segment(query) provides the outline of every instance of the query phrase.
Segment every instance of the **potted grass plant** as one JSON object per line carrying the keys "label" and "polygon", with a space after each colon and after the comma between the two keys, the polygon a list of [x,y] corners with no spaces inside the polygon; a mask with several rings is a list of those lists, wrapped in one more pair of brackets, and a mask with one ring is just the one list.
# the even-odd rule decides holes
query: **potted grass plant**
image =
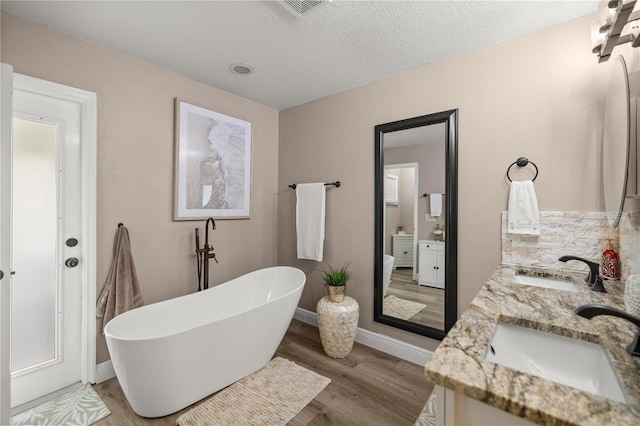
{"label": "potted grass plant", "polygon": [[327,287],[329,300],[333,302],[339,303],[343,301],[346,293],[346,286],[351,277],[351,273],[348,269],[350,262],[346,262],[341,268],[337,269],[329,265],[326,269],[322,270],[323,276],[323,280]]}

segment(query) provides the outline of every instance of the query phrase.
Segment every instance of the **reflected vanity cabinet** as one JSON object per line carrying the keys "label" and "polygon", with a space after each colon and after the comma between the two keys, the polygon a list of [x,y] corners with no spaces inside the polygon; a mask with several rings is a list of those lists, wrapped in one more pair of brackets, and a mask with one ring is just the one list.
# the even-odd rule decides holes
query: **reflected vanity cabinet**
{"label": "reflected vanity cabinet", "polygon": [[414,250],[413,243],[414,239],[413,235],[407,234],[393,234],[392,239],[392,245],[394,261],[394,268],[399,267],[413,267]]}
{"label": "reflected vanity cabinet", "polygon": [[445,243],[441,241],[425,240],[419,240],[419,251],[418,270],[419,276],[418,286],[424,285],[444,289],[445,271]]}

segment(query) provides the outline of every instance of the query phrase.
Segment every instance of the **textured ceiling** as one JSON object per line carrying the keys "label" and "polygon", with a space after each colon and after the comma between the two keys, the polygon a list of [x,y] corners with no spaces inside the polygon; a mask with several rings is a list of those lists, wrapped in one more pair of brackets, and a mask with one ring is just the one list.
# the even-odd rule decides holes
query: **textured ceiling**
{"label": "textured ceiling", "polygon": [[[119,51],[274,108],[282,110],[446,58],[496,43],[596,11],[595,0],[547,1],[334,1],[318,7],[300,18],[293,16],[278,3],[270,1],[3,1],[2,10]],[[255,74],[239,77],[228,70],[233,63],[247,63],[255,68]]]}

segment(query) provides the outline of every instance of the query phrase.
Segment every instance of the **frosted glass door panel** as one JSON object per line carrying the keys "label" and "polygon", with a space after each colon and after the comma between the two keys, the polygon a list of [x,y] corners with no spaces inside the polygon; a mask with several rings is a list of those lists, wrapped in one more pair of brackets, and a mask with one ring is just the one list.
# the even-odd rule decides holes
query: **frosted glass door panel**
{"label": "frosted glass door panel", "polygon": [[13,118],[14,145],[13,206],[13,250],[14,268],[17,272],[13,279],[12,294],[12,327],[11,368],[14,372],[55,360],[57,351],[57,243],[57,170],[56,125],[37,121]]}

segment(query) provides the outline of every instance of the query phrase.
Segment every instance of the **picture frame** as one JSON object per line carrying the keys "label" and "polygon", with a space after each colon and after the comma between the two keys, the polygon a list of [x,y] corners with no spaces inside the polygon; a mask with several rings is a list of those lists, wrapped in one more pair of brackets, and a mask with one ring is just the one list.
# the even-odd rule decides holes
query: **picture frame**
{"label": "picture frame", "polygon": [[247,121],[197,106],[175,98],[174,202],[173,217],[174,221],[189,220],[203,220],[210,217],[217,219],[250,219],[252,123]]}

